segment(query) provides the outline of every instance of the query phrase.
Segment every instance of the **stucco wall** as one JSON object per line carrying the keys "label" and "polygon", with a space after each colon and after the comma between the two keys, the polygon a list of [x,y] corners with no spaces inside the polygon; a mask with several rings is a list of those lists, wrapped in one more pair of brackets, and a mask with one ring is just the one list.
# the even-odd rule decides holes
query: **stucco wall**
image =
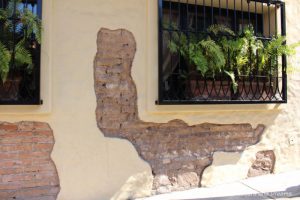
{"label": "stucco wall", "polygon": [[[129,142],[117,139],[108,139],[103,136],[97,127],[95,114],[96,104],[93,75],[93,64],[96,51],[96,39],[98,30],[103,26],[114,28],[127,27],[137,33],[141,28],[145,13],[142,9],[146,10],[145,2],[139,1],[103,1],[59,0],[51,1],[45,0],[43,5],[44,11],[43,16],[45,24],[44,29],[45,34],[42,53],[43,61],[42,69],[47,79],[43,79],[42,91],[50,88],[51,94],[42,96],[46,104],[39,106],[32,106],[0,107],[0,121],[14,122],[23,120],[48,122],[52,128],[56,142],[53,150],[52,157],[57,167],[61,188],[58,198],[60,200],[107,200],[117,192],[129,177],[140,172],[151,171],[149,166],[138,157],[137,153]],[[146,59],[140,58],[139,63]]]}
{"label": "stucco wall", "polygon": [[[26,120],[44,121],[49,123],[53,130],[56,142],[52,156],[57,168],[60,180],[61,189],[58,200],[88,200],[108,199],[122,186],[129,177],[143,171],[151,172],[149,166],[139,158],[134,148],[129,142],[117,139],[104,138],[97,127],[95,116],[96,101],[93,82],[93,62],[96,51],[96,39],[97,33],[101,27],[106,27],[111,29],[126,28],[134,34],[137,45],[137,50],[134,62],[132,75],[137,86],[138,98],[138,110],[143,121],[166,122],[173,119],[182,119],[191,124],[196,124],[205,122],[216,123],[250,123],[254,126],[260,123],[265,123],[267,129],[260,143],[249,148],[242,154],[228,154],[220,153],[215,155],[214,164],[204,172],[203,185],[211,185],[244,178],[255,157],[255,153],[260,150],[273,149],[277,157],[275,169],[276,173],[300,168],[300,125],[299,121],[300,111],[299,99],[300,95],[300,83],[299,68],[295,70],[294,74],[290,74],[289,89],[289,103],[285,105],[248,105],[156,106],[157,90],[157,7],[156,0],[71,0],[44,1],[44,38],[42,56],[42,94],[45,104],[41,106],[34,106],[28,107],[20,106],[14,107],[0,106],[0,121],[7,121],[12,122]],[[300,26],[296,20],[300,10],[300,3],[296,0],[287,0],[287,16],[288,38],[289,42],[295,42],[299,36]],[[296,144],[290,146],[289,139],[292,135],[295,139]],[[300,61],[294,60],[295,68]]]}

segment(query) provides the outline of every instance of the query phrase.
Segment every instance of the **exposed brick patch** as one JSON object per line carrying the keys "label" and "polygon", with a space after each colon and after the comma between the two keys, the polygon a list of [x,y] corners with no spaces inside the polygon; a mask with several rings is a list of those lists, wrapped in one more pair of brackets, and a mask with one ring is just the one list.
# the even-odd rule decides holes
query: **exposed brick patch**
{"label": "exposed brick patch", "polygon": [[266,150],[268,151],[263,151],[257,152],[256,157],[256,159],[252,165],[248,172],[248,177],[254,177],[263,175],[270,174],[274,172],[275,163],[276,161],[276,157],[273,151],[271,150]]}
{"label": "exposed brick patch", "polygon": [[98,126],[105,136],[123,138],[129,140],[135,147],[141,157],[149,163],[153,171],[154,179],[153,189],[159,192],[166,192],[191,188],[200,186],[203,170],[212,163],[213,153],[217,151],[243,151],[247,146],[255,144],[259,141],[260,137],[264,130],[264,126],[260,125],[254,130],[250,124],[238,124],[222,125],[205,123],[199,125],[189,126],[184,122],[180,120],[174,120],[167,123],[153,123],[141,121],[138,116],[137,101],[137,93],[135,84],[131,76],[131,68],[136,50],[136,44],[132,33],[123,29],[113,31],[106,29],[101,29],[98,35],[97,43],[98,47],[94,67],[95,89],[97,100],[97,104],[96,115]]}
{"label": "exposed brick patch", "polygon": [[54,139],[52,131],[48,124],[39,122],[30,122],[10,123],[0,122],[0,199],[3,200],[55,200],[60,189],[58,176],[56,168],[50,156],[54,143]]}

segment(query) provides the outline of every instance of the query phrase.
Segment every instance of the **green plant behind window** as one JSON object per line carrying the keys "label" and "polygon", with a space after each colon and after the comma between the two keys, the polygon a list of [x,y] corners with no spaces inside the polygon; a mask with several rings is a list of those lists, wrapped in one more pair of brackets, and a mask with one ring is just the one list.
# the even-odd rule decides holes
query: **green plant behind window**
{"label": "green plant behind window", "polygon": [[[168,45],[168,47],[172,53],[178,53],[185,58],[186,61],[190,64],[195,66],[197,70],[201,73],[202,76],[210,77],[214,77],[216,74],[220,73],[225,64],[225,58],[221,48],[216,42],[209,37],[205,37],[201,35],[190,34],[188,35],[182,32],[174,31],[171,35],[171,39]],[[172,28],[175,30],[178,30],[176,25],[172,24]]]}
{"label": "green plant behind window", "polygon": [[180,32],[176,26],[172,24],[172,28],[177,31],[173,32],[168,47],[172,53],[178,53],[186,59],[190,64],[195,65],[197,69],[203,77],[210,77],[214,78],[217,74],[224,73],[231,79],[233,92],[236,93],[238,89],[238,82],[237,77],[243,75],[248,77],[258,75],[269,76],[278,68],[278,57],[285,55],[289,56],[293,54],[294,50],[299,44],[299,43],[292,45],[285,45],[286,41],[285,37],[281,36],[275,36],[269,41],[262,41],[255,36],[253,27],[250,26],[240,33],[236,34],[229,28],[223,25],[213,25],[208,28],[205,36],[203,35],[187,34]]}
{"label": "green plant behind window", "polygon": [[41,42],[41,38],[42,26],[41,21],[37,15],[33,13],[28,9],[24,7],[21,0],[10,0],[5,8],[0,9],[0,71],[0,81],[5,82],[12,71],[18,71],[23,67],[29,72],[32,70],[33,66],[32,56],[29,50],[29,41],[36,41],[39,45]]}

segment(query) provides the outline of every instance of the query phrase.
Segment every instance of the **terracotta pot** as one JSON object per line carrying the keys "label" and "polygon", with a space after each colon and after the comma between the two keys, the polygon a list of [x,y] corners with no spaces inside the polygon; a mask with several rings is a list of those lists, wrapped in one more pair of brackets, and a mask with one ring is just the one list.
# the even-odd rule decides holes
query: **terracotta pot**
{"label": "terracotta pot", "polygon": [[13,79],[9,78],[3,83],[0,83],[0,100],[3,101],[7,101],[18,100],[19,89],[20,87],[21,77],[17,77]]}

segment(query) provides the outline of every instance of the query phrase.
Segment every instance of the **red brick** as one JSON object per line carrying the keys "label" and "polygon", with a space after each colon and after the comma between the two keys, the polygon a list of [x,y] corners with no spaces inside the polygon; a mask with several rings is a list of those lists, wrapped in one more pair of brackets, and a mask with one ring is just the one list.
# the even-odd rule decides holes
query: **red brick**
{"label": "red brick", "polygon": [[39,122],[24,122],[12,124],[8,123],[0,123],[0,200],[20,199],[25,200],[55,200],[59,191],[59,180],[55,166],[50,156],[54,143],[53,133],[48,124]]}
{"label": "red brick", "polygon": [[3,175],[2,178],[2,182],[6,183],[11,182],[16,182],[21,181],[32,180],[34,179],[34,175],[22,174],[12,174],[8,175]]}
{"label": "red brick", "polygon": [[39,144],[34,144],[33,147],[33,151],[40,151],[42,152],[47,151],[47,152],[52,150],[53,146],[53,144],[47,143],[37,143]]}
{"label": "red brick", "polygon": [[5,131],[16,131],[18,129],[18,125],[14,124],[6,123],[0,123],[0,130]]}
{"label": "red brick", "polygon": [[18,152],[28,152],[32,151],[32,144],[23,144],[15,145],[7,144],[9,145],[5,144],[7,145],[1,145],[0,148],[0,152],[9,152],[13,153]]}
{"label": "red brick", "polygon": [[19,155],[19,159],[23,160],[24,159],[30,159],[35,160],[41,158],[45,158],[46,160],[49,156],[49,152],[43,152],[35,151],[37,152],[24,153],[20,153]]}
{"label": "red brick", "polygon": [[33,122],[34,126],[34,130],[38,130],[40,132],[43,130],[49,131],[49,129],[52,133],[52,131],[50,127],[47,123],[39,122]]}

